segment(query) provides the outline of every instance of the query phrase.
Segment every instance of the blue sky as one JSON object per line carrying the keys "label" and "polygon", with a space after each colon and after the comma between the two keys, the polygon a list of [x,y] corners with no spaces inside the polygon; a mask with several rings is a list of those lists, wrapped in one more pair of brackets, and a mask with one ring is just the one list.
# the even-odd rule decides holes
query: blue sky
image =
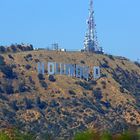
{"label": "blue sky", "polygon": [[[37,47],[46,47],[57,41],[62,48],[73,49],[82,49],[83,45],[84,36],[87,28],[86,21],[88,14],[89,0],[27,0],[0,0],[0,45],[8,45],[12,43],[30,43]],[[104,51],[111,54],[124,56],[129,58],[132,60],[137,60],[140,56],[140,0],[94,0],[95,18],[97,26],[98,37],[100,44],[104,49]]]}

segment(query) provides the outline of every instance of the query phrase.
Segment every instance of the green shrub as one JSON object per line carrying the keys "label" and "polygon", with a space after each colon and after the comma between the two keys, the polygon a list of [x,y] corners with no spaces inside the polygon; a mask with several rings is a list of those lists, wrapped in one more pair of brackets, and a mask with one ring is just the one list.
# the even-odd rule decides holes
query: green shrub
{"label": "green shrub", "polygon": [[140,132],[138,128],[137,132],[137,136],[138,140],[140,140]]}
{"label": "green shrub", "polygon": [[110,133],[106,132],[107,133],[103,133],[101,136],[100,140],[112,140],[112,135]]}
{"label": "green shrub", "polygon": [[88,131],[83,132],[76,134],[75,138],[73,139],[76,140],[93,140],[94,139],[94,135],[93,131],[88,130]]}
{"label": "green shrub", "polygon": [[4,132],[0,132],[0,140],[10,140],[10,139]]}

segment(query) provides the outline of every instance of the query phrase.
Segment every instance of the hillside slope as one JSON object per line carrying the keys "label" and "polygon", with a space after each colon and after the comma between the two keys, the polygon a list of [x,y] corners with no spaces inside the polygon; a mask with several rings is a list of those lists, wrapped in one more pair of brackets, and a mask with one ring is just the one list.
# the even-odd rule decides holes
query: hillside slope
{"label": "hillside slope", "polygon": [[[0,129],[11,127],[18,126],[21,130],[36,133],[39,139],[43,140],[43,136],[48,133],[52,135],[53,139],[63,138],[67,139],[71,139],[76,132],[85,130],[91,128],[98,131],[110,130],[113,133],[118,133],[131,128],[135,129],[139,128],[140,124],[140,67],[127,59],[122,57],[114,57],[110,55],[91,54],[76,52],[66,52],[44,51],[32,51],[28,52],[24,52],[5,54],[0,54]],[[87,81],[62,75],[55,75],[54,80],[50,79],[46,70],[45,72],[45,76],[38,75],[37,68],[37,63],[40,62],[59,62],[67,64],[77,64],[89,66],[101,66],[102,77],[96,81],[93,80]]]}

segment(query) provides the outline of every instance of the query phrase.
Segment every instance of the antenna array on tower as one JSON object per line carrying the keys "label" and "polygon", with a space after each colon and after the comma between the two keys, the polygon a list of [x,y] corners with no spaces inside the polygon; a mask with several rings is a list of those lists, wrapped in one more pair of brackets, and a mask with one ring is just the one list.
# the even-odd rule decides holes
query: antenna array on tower
{"label": "antenna array on tower", "polygon": [[94,15],[93,4],[93,0],[90,0],[90,6],[89,13],[89,17],[87,21],[88,26],[88,30],[85,37],[84,44],[84,51],[88,52],[103,53],[102,49],[99,45],[97,36],[96,25],[94,19]]}

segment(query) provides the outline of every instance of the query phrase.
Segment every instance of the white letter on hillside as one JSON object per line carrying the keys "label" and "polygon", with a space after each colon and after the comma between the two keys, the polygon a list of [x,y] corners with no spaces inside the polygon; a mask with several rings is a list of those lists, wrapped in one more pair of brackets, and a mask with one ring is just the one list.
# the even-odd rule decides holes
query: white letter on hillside
{"label": "white letter on hillside", "polygon": [[55,73],[55,66],[53,62],[48,62],[48,74],[50,75],[54,75]]}
{"label": "white letter on hillside", "polygon": [[88,81],[89,77],[89,68],[85,66],[83,68],[83,78]]}
{"label": "white letter on hillside", "polygon": [[94,68],[93,66],[93,72],[94,70],[93,75],[94,79],[96,79],[100,78],[101,75],[100,68],[99,66],[95,66]]}
{"label": "white letter on hillside", "polygon": [[55,74],[60,74],[60,63],[55,63]]}
{"label": "white letter on hillside", "polygon": [[61,62],[60,67],[60,74],[63,75],[65,74],[65,64],[62,64]]}
{"label": "white letter on hillside", "polygon": [[66,64],[65,66],[66,68],[66,72],[65,70],[66,75],[70,76],[72,76],[70,77],[75,76],[75,65],[70,64]]}
{"label": "white letter on hillside", "polygon": [[45,64],[42,62],[38,62],[38,74],[43,74],[44,76],[44,68]]}
{"label": "white letter on hillside", "polygon": [[76,66],[76,77],[78,78],[82,78],[82,74],[83,70],[81,66],[77,65]]}

